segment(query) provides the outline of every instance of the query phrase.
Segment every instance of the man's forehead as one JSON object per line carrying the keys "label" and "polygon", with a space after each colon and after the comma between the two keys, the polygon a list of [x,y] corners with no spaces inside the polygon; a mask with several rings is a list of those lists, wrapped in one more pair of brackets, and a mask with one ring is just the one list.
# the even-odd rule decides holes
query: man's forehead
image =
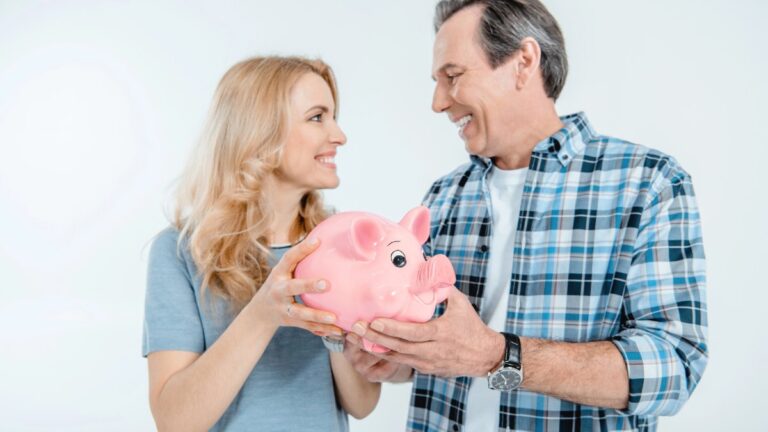
{"label": "man's forehead", "polygon": [[450,68],[459,66],[462,62],[462,56],[458,54],[466,50],[465,43],[460,38],[450,37],[453,35],[444,33],[437,35],[433,48],[433,62],[432,67],[433,79],[438,74]]}
{"label": "man's forehead", "polygon": [[440,42],[436,40],[435,47],[433,53],[432,74],[432,78],[436,79],[438,75],[452,69],[467,69],[482,59],[477,58],[481,49],[475,40],[459,40]]}
{"label": "man's forehead", "polygon": [[451,67],[459,67],[468,60],[467,55],[473,51],[473,45],[478,43],[477,36],[477,28],[484,7],[471,6],[457,12],[442,24],[436,35],[433,47],[433,79],[439,73]]}

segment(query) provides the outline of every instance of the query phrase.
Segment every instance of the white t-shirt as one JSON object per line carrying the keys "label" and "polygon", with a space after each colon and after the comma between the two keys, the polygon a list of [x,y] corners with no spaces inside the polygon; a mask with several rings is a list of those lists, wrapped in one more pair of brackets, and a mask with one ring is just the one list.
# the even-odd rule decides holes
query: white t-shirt
{"label": "white t-shirt", "polygon": [[[505,330],[506,313],[508,309],[510,278],[512,269],[513,250],[516,230],[519,217],[523,188],[528,168],[512,170],[501,170],[494,166],[487,179],[491,197],[492,227],[489,258],[480,314],[482,320],[492,329],[500,332]],[[472,378],[468,395],[465,422],[465,431],[493,431],[498,430],[500,397],[501,391],[488,389],[487,377]]]}

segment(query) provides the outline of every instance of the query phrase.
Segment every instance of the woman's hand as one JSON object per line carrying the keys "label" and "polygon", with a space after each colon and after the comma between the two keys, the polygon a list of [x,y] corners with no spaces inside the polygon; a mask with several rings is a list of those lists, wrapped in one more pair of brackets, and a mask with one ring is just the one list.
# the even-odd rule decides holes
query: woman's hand
{"label": "woman's hand", "polygon": [[251,301],[252,305],[264,313],[275,326],[286,326],[303,328],[319,336],[326,336],[341,337],[342,333],[341,329],[331,324],[336,323],[336,316],[332,313],[313,309],[296,302],[293,297],[305,293],[322,292],[328,288],[328,282],[321,279],[293,279],[293,273],[298,263],[316,249],[319,245],[319,239],[310,237],[287,251],[280,261],[271,271],[267,279],[259,289]]}
{"label": "woman's hand", "polygon": [[412,377],[413,371],[411,367],[392,362],[365,351],[360,337],[353,333],[346,334],[346,341],[344,353],[345,358],[349,361],[357,372],[370,382],[392,382],[396,383],[410,381]]}

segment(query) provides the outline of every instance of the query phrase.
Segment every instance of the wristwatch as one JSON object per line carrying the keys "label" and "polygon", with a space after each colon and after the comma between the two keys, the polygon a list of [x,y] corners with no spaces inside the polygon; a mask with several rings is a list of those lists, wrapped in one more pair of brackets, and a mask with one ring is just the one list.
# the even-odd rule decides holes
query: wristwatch
{"label": "wristwatch", "polygon": [[328,350],[332,352],[344,352],[345,340],[343,337],[340,339],[327,336],[323,336],[322,339],[323,343]]}
{"label": "wristwatch", "polygon": [[520,338],[514,334],[501,332],[505,339],[506,344],[504,356],[499,367],[488,373],[488,385],[491,390],[510,391],[517,389],[522,384],[523,378]]}

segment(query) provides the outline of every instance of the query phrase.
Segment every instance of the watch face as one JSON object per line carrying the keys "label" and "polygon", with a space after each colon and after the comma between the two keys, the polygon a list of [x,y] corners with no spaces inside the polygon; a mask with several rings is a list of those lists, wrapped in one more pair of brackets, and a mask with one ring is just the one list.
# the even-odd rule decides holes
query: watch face
{"label": "watch face", "polygon": [[503,368],[493,373],[489,378],[489,384],[493,389],[502,390],[511,390],[517,388],[520,384],[522,380],[522,376],[518,370],[510,368]]}

